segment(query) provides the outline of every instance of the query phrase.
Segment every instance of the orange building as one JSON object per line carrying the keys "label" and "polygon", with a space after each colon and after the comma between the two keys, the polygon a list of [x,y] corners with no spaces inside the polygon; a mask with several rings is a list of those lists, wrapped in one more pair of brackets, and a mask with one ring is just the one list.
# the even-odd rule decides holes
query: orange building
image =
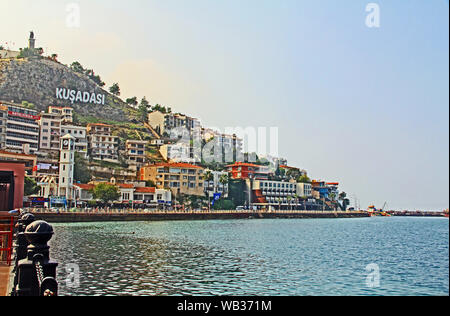
{"label": "orange building", "polygon": [[239,162],[234,163],[236,164],[228,165],[227,167],[233,179],[242,179],[244,180],[253,177],[253,179],[268,179],[269,171],[267,167],[249,163]]}
{"label": "orange building", "polygon": [[204,196],[204,190],[203,185],[204,181],[203,176],[204,172],[204,168],[194,165],[186,163],[162,163],[145,166],[140,169],[139,177],[141,181],[153,181],[158,189],[168,188],[176,195],[181,194],[201,196]]}

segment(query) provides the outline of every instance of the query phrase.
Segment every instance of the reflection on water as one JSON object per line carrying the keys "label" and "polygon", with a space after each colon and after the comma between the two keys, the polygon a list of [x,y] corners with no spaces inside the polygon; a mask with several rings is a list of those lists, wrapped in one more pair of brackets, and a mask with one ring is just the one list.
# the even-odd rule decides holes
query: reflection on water
{"label": "reflection on water", "polygon": [[[50,243],[52,258],[59,262],[58,275],[61,295],[448,295],[449,262],[448,249],[448,219],[408,218],[369,218],[367,219],[266,220],[206,221],[128,223],[54,224],[55,235]],[[381,288],[368,288],[365,283],[366,275],[365,267],[371,263],[377,263],[381,270]],[[64,268],[67,263],[77,263],[80,268],[80,287],[71,289],[65,281],[66,273]]]}

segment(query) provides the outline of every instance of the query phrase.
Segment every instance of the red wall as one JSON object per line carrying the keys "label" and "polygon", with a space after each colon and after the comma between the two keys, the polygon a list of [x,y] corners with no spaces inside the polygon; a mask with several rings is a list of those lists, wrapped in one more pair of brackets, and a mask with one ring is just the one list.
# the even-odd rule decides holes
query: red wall
{"label": "red wall", "polygon": [[23,207],[24,186],[25,168],[25,164],[15,163],[0,163],[0,171],[14,171],[14,181],[15,185],[14,192],[14,209],[21,208]]}

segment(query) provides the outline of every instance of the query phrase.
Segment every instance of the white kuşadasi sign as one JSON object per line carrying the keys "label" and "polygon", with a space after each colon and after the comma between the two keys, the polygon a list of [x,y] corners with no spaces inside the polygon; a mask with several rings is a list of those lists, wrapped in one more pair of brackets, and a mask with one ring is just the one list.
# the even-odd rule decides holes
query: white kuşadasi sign
{"label": "white ku\u015fadasi sign", "polygon": [[56,88],[56,98],[62,100],[67,100],[73,103],[87,103],[98,104],[105,105],[105,94],[97,94],[93,93],[74,90],[63,88]]}

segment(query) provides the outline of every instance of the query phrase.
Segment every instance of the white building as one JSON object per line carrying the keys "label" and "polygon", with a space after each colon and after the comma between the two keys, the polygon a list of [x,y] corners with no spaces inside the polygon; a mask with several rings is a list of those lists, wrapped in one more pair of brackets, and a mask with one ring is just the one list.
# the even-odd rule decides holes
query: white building
{"label": "white building", "polygon": [[297,183],[297,194],[301,197],[312,197],[312,185],[309,183]]}
{"label": "white building", "polygon": [[112,136],[112,126],[104,124],[88,124],[87,129],[88,137],[88,141],[89,155],[95,160],[102,160],[115,163],[118,163],[118,158],[119,136]]}
{"label": "white building", "polygon": [[225,176],[228,177],[228,172],[216,171],[206,169],[204,173],[206,173],[205,174],[209,172],[211,173],[213,177],[212,181],[204,181],[204,187],[205,193],[207,193],[210,197],[214,197],[214,193],[221,193],[223,198],[227,198],[228,196],[228,183],[223,183],[221,182],[221,178]]}
{"label": "white building", "polygon": [[74,199],[73,185],[74,165],[75,160],[74,156],[75,150],[75,138],[72,136],[67,134],[61,138],[60,162],[59,171],[59,196],[60,198],[64,197],[68,203]]}
{"label": "white building", "polygon": [[158,134],[162,136],[166,133],[170,136],[170,130],[179,127],[183,127],[190,131],[201,127],[200,121],[198,119],[187,116],[183,114],[163,113],[159,111],[155,111],[148,114],[148,123]]}
{"label": "white building", "polygon": [[194,152],[194,148],[190,144],[184,143],[177,143],[175,144],[168,144],[160,146],[160,152],[162,157],[166,160],[172,162],[196,163]]}
{"label": "white building", "polygon": [[126,144],[126,152],[127,162],[131,168],[132,167],[135,170],[142,166],[146,163],[147,159],[146,154],[146,147],[148,143],[148,141],[136,140],[127,140],[125,146]]}
{"label": "white building", "polygon": [[62,126],[61,124],[61,135],[65,135],[68,134],[74,137],[75,139],[75,151],[82,154],[86,159],[88,150],[87,133],[87,128],[82,126],[78,126],[73,124],[64,124],[64,122]]}

